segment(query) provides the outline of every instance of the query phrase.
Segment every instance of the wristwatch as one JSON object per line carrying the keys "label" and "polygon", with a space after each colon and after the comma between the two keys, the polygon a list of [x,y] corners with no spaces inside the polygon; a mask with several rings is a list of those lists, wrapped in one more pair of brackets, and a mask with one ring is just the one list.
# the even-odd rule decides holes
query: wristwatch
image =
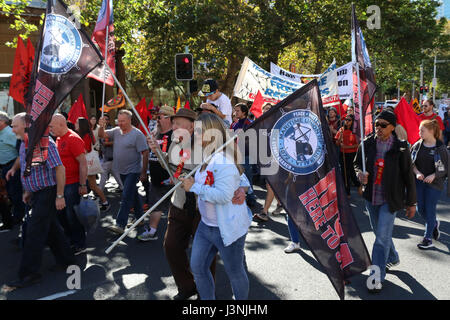
{"label": "wristwatch", "polygon": [[56,198],[61,199],[65,198],[64,197],[64,195],[57,195]]}
{"label": "wristwatch", "polygon": [[80,187],[87,187],[87,185],[85,184],[80,184]]}

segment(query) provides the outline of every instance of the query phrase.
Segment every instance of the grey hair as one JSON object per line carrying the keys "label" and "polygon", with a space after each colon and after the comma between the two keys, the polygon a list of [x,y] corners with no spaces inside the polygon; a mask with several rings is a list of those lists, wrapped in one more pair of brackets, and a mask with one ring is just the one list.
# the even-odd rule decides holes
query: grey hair
{"label": "grey hair", "polygon": [[6,112],[0,111],[0,120],[2,121],[6,121],[4,122],[9,123],[11,119],[10,118]]}
{"label": "grey hair", "polygon": [[26,112],[23,112],[16,114],[13,119],[17,119],[21,120],[25,125],[26,123],[26,119],[27,115]]}
{"label": "grey hair", "polygon": [[133,115],[132,112],[126,109],[121,109],[123,110],[120,110],[118,114],[121,115],[119,114],[123,114],[127,115],[131,120]]}

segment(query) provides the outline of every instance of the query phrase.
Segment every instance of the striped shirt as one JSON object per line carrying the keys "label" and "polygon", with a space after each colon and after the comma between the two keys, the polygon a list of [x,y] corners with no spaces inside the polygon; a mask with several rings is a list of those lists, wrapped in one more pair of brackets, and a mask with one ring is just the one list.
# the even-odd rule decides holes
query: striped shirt
{"label": "striped shirt", "polygon": [[63,165],[56,147],[55,141],[49,136],[48,158],[46,162],[42,165],[36,166],[31,166],[31,174],[26,177],[23,176],[26,166],[26,155],[25,144],[23,141],[20,147],[20,151],[21,179],[24,190],[31,192],[36,192],[45,188],[56,185],[56,172],[55,167]]}
{"label": "striped shirt", "polygon": [[[374,175],[373,174],[374,180],[372,198],[372,205],[381,205],[386,202],[386,198],[383,187],[382,183],[380,184],[375,184],[378,168],[375,160],[373,171]],[[394,141],[392,134],[389,139],[383,142],[381,139],[376,139],[376,159],[384,159],[387,151],[391,149]]]}

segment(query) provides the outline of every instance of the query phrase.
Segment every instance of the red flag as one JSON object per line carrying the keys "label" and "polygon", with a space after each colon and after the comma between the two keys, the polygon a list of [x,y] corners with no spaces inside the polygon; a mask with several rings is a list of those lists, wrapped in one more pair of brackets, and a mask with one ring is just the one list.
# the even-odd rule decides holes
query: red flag
{"label": "red flag", "polygon": [[88,119],[88,117],[83,98],[81,93],[78,98],[72,106],[69,112],[68,117],[68,121],[72,123],[73,124],[75,124],[78,118],[81,117],[87,119]]}
{"label": "red flag", "polygon": [[150,102],[148,107],[148,111],[152,110],[154,108],[153,97]]}
{"label": "red flag", "polygon": [[[115,74],[115,40],[114,35],[113,0],[103,0],[94,31],[92,35],[92,40],[100,49],[101,54],[104,55],[106,46],[107,44],[107,57],[106,62],[111,69]],[[102,63],[87,76],[102,82],[105,82],[108,86],[114,86],[114,79],[108,70],[104,68]],[[108,38],[106,40],[107,28],[108,27]]]}
{"label": "red flag", "polygon": [[[142,119],[146,126],[148,126],[148,117],[149,115],[148,110],[146,104],[145,98],[143,98],[138,104],[135,108],[139,115]],[[144,135],[146,135],[146,129],[141,126],[143,125],[139,125],[139,129],[143,132]]]}
{"label": "red flag", "polygon": [[10,87],[9,94],[13,99],[22,104],[24,104],[24,97],[29,81],[29,73],[27,77],[28,63],[28,53],[22,40],[19,36],[18,39],[15,57],[13,68],[13,71],[10,83]]}
{"label": "red flag", "polygon": [[190,109],[190,107],[189,100],[187,100],[184,106],[185,109]]}
{"label": "red flag", "polygon": [[30,76],[33,68],[34,59],[35,55],[35,49],[32,43],[28,37],[27,44],[28,61],[28,65],[27,72]]}
{"label": "red flag", "polygon": [[401,125],[406,130],[408,137],[408,141],[411,145],[418,141],[420,137],[419,132],[420,119],[411,107],[407,102],[403,96],[400,101],[396,107],[395,107],[394,111],[397,117],[397,123]]}
{"label": "red flag", "polygon": [[372,133],[373,131],[373,116],[372,114],[374,106],[374,102],[375,98],[373,98],[366,111],[365,116],[365,121],[364,125],[365,133],[366,136]]}
{"label": "red flag", "polygon": [[259,118],[262,114],[262,107],[265,101],[262,95],[258,89],[258,92],[250,109],[250,112],[256,117],[254,118]]}

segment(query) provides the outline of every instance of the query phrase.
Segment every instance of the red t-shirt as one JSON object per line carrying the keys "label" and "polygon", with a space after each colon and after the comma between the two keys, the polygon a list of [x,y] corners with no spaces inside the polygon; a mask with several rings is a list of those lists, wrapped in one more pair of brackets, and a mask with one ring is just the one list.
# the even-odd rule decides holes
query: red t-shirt
{"label": "red t-shirt", "polygon": [[427,116],[423,113],[419,115],[421,121],[426,120],[432,120],[434,116],[436,120],[437,120],[441,130],[443,131],[445,130],[445,126],[444,125],[441,117],[435,113],[429,116]]}
{"label": "red t-shirt", "polygon": [[56,143],[60,157],[65,168],[66,181],[66,185],[75,183],[79,182],[79,163],[76,159],[79,155],[85,153],[85,144],[78,134],[70,129],[64,136],[56,138]]}
{"label": "red t-shirt", "polygon": [[[353,148],[348,148],[340,150],[345,153],[353,153],[357,152],[358,147],[357,144],[357,139],[355,134],[350,130],[344,130],[343,133],[343,145],[346,146],[357,145]],[[336,142],[337,140],[338,142],[340,138],[343,130],[339,130],[335,137]]]}

